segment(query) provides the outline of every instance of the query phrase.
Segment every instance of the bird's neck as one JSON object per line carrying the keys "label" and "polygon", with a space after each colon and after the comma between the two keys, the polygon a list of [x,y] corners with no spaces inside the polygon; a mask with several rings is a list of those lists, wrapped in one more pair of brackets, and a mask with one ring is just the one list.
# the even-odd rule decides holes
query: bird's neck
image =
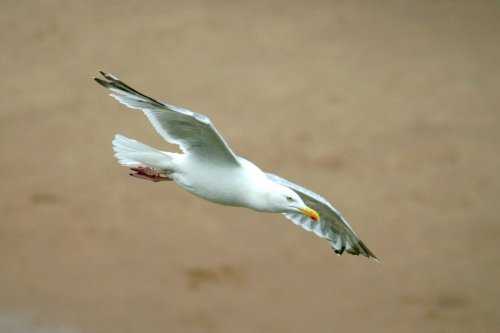
{"label": "bird's neck", "polygon": [[278,206],[274,204],[274,198],[276,191],[276,184],[269,180],[265,179],[260,182],[255,186],[253,190],[253,194],[248,196],[249,200],[248,205],[251,209],[262,212],[281,213]]}

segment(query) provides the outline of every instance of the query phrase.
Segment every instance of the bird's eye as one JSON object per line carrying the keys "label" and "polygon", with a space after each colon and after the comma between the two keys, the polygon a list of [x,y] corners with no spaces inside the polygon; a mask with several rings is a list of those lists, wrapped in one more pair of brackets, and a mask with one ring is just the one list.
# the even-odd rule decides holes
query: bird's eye
{"label": "bird's eye", "polygon": [[293,198],[291,197],[287,197],[286,199],[291,202],[292,200],[293,202]]}

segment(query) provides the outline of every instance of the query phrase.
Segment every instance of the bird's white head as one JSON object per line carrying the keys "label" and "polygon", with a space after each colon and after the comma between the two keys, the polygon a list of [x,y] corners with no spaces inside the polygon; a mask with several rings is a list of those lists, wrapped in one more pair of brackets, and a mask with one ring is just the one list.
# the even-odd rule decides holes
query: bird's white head
{"label": "bird's white head", "polygon": [[316,221],[319,221],[320,217],[318,213],[314,210],[306,205],[303,201],[298,194],[289,188],[281,185],[275,184],[277,185],[271,193],[270,198],[271,203],[276,208],[276,212],[285,213],[299,213],[303,214]]}

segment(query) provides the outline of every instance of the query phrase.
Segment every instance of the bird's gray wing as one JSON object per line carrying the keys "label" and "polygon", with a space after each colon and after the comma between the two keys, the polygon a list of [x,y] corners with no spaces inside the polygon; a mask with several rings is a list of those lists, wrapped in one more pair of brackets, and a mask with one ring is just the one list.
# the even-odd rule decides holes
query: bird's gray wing
{"label": "bird's gray wing", "polygon": [[239,165],[236,157],[225,141],[212,124],[209,118],[201,114],[196,113],[186,109],[160,102],[139,92],[112,75],[99,71],[107,81],[95,77],[94,80],[104,87],[112,91],[110,95],[116,99],[121,103],[131,108],[142,110],[158,133],[166,140],[174,144],[178,144],[183,152],[190,153],[198,158],[215,163],[233,164]]}
{"label": "bird's gray wing", "polygon": [[339,256],[345,251],[354,255],[362,255],[379,261],[376,257],[357,236],[352,228],[343,216],[341,212],[334,207],[323,197],[311,191],[289,181],[274,174],[266,173],[266,176],[275,183],[288,187],[298,194],[307,206],[317,211],[320,216],[319,222],[315,221],[304,215],[299,213],[284,213],[283,215],[294,223],[301,226],[308,231],[314,232],[316,235],[329,241],[331,246]]}

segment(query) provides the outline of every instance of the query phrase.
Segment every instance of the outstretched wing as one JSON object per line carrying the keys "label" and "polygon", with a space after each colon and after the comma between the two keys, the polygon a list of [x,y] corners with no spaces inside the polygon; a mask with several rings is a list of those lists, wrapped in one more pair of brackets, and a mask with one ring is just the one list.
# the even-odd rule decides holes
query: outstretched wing
{"label": "outstretched wing", "polygon": [[325,199],[319,195],[274,174],[266,173],[266,176],[275,183],[285,186],[295,191],[301,198],[307,206],[317,211],[320,216],[319,222],[315,221],[304,215],[299,213],[284,213],[285,217],[289,219],[294,223],[301,226],[308,231],[314,232],[316,235],[329,241],[331,246],[339,256],[345,251],[354,255],[362,255],[368,257],[372,257],[374,260],[379,261],[376,257],[357,236],[340,211],[335,208]]}
{"label": "outstretched wing", "polygon": [[94,80],[104,87],[110,89],[113,93],[109,94],[121,103],[131,108],[142,110],[158,133],[166,140],[174,144],[178,144],[183,152],[192,154],[198,158],[209,160],[212,162],[231,163],[239,165],[235,155],[213,125],[208,117],[191,111],[186,109],[160,102],[139,92],[126,84],[113,75],[99,71],[107,81],[95,77]]}

